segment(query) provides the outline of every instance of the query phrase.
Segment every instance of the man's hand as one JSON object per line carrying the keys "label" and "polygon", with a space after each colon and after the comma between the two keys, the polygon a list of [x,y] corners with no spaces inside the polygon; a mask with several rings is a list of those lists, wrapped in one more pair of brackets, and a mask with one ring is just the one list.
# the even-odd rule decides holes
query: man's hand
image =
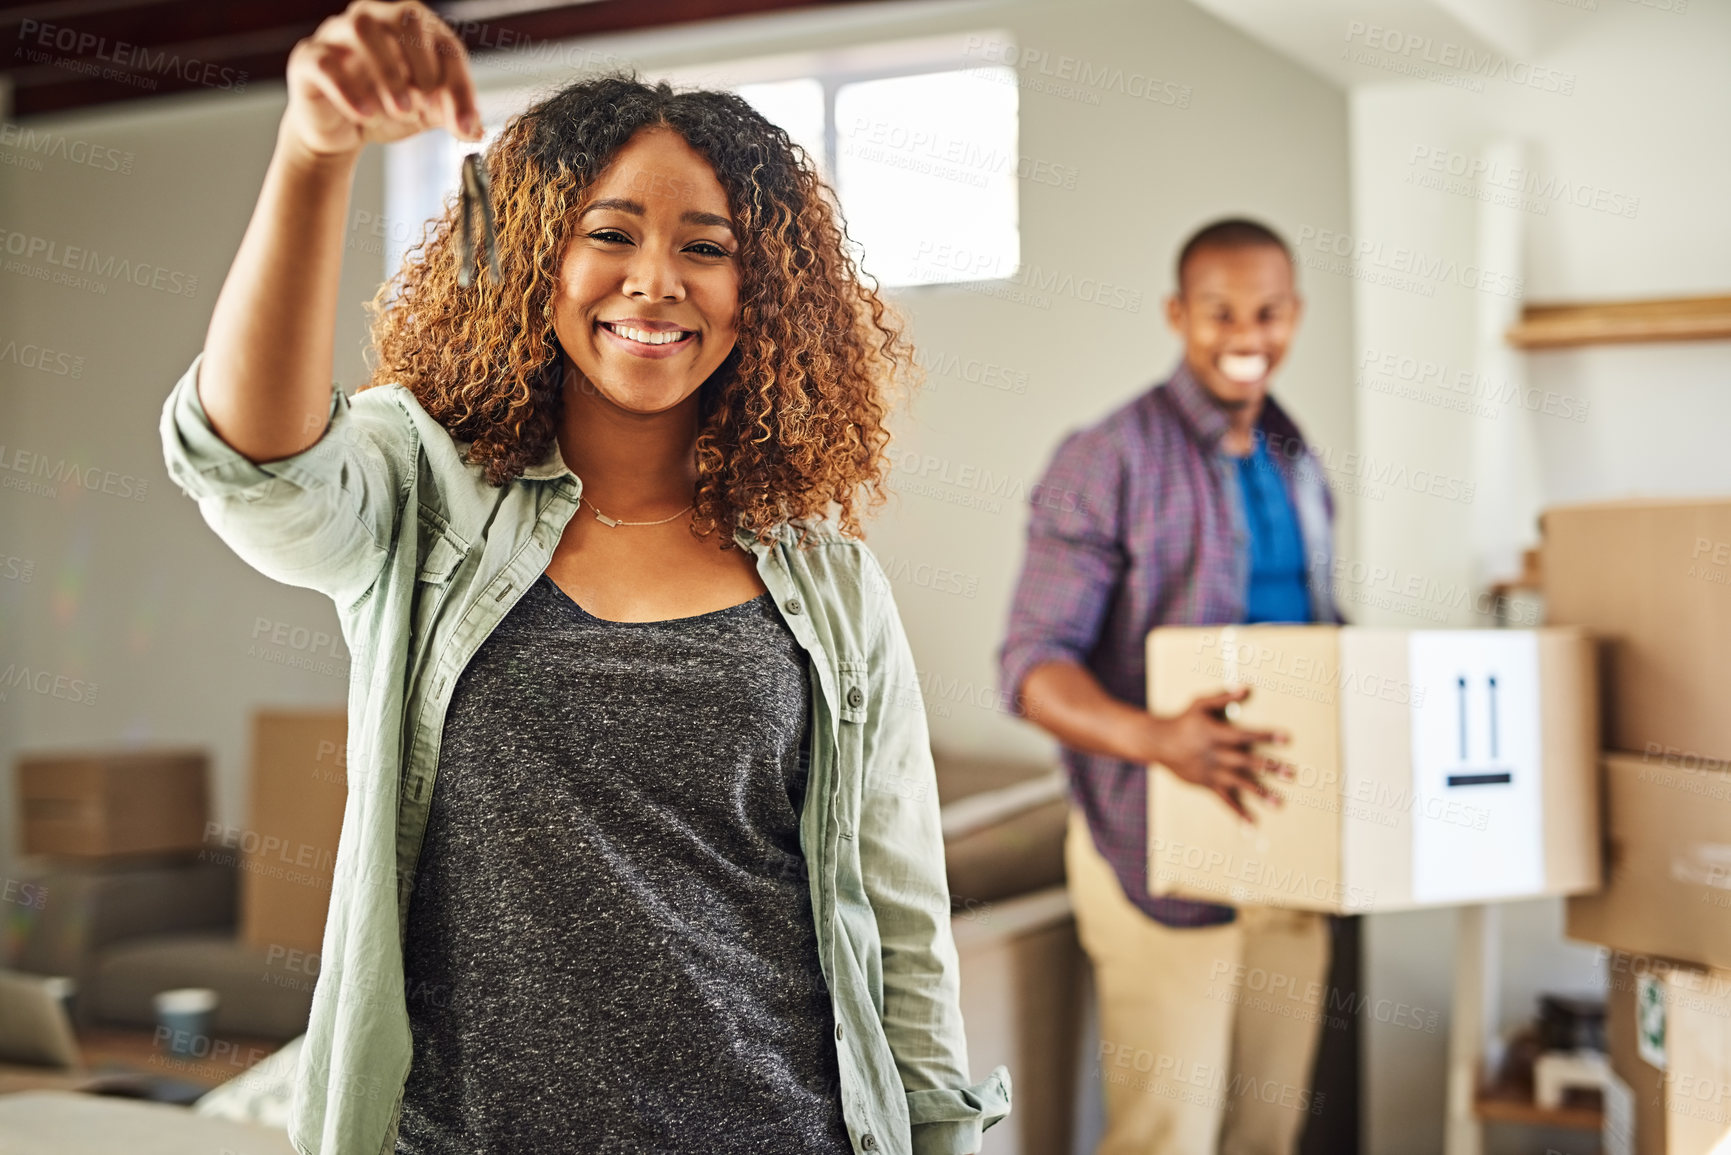
{"label": "man's hand", "polygon": [[1255,822],[1243,803],[1246,790],[1278,806],[1283,800],[1263,783],[1261,774],[1293,779],[1297,772],[1285,762],[1254,753],[1254,746],[1286,743],[1284,733],[1245,730],[1226,721],[1228,708],[1249,696],[1249,687],[1200,697],[1177,715],[1165,718],[1110,695],[1087,668],[1070,659],[1056,659],[1036,665],[1024,678],[1020,689],[1023,714],[1073,749],[1135,763],[1162,763],[1187,782],[1215,791],[1244,821]]}
{"label": "man's hand", "polygon": [[1255,746],[1286,743],[1287,736],[1279,732],[1242,729],[1226,720],[1227,708],[1249,696],[1249,686],[1197,698],[1181,713],[1168,717],[1149,715],[1148,742],[1150,751],[1146,761],[1160,763],[1186,782],[1212,790],[1247,823],[1256,821],[1244,803],[1244,792],[1252,793],[1275,805],[1283,804],[1283,798],[1267,786],[1262,775],[1272,775],[1291,780],[1297,772],[1290,764],[1255,752]]}

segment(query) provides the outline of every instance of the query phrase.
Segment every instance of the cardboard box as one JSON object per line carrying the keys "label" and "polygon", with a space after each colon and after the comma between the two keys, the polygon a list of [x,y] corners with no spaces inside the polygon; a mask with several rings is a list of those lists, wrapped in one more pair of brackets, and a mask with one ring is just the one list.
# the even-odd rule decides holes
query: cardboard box
{"label": "cardboard box", "polygon": [[1551,508],[1542,514],[1544,591],[1548,624],[1583,626],[1604,639],[1605,744],[1608,748],[1634,752],[1670,750],[1731,761],[1731,713],[1723,705],[1725,655],[1731,652],[1731,499],[1709,500],[1633,501]]}
{"label": "cardboard box", "polygon": [[340,710],[260,711],[254,717],[250,820],[245,830],[224,832],[224,842],[239,853],[241,873],[241,938],[248,946],[317,952],[321,949],[346,798],[347,714]]}
{"label": "cardboard box", "polygon": [[1602,1144],[1605,1155],[1666,1155],[1663,1063],[1655,1063],[1651,1036],[1644,1047],[1640,1042],[1642,1015],[1637,1006],[1643,1003],[1649,1008],[1646,1021],[1653,1024],[1651,1008],[1661,989],[1642,959],[1641,974],[1636,974],[1627,955],[1612,955],[1606,1007],[1606,1042],[1612,1077],[1605,1089]]}
{"label": "cardboard box", "polygon": [[1036,1155],[1071,1150],[1076,1121],[1078,1081],[1087,1013],[1084,995],[1088,963],[1078,938],[1067,890],[1061,883],[951,916],[958,961],[961,1010],[967,1029],[968,1069],[979,1079],[1001,1063],[1009,1068],[1014,1086],[1014,1110],[984,1133],[979,1149],[982,1155]]}
{"label": "cardboard box", "polygon": [[1607,1041],[1612,1077],[1606,1091],[1602,1142],[1605,1155],[1721,1155],[1731,1148],[1731,971],[1695,968],[1650,956],[1613,954],[1607,1002]]}
{"label": "cardboard box", "polygon": [[1705,971],[1676,969],[1666,974],[1664,982],[1665,1026],[1665,1135],[1667,1155],[1722,1155],[1731,1150],[1731,972],[1715,969]]}
{"label": "cardboard box", "polygon": [[1721,769],[1703,769],[1680,758],[1609,753],[1604,756],[1606,886],[1599,892],[1568,899],[1565,932],[1569,937],[1629,951],[1669,957],[1704,966],[1731,967],[1731,774]]}
{"label": "cardboard box", "polygon": [[198,749],[149,749],[21,754],[15,766],[25,854],[94,859],[129,855],[200,850],[209,813],[207,753]]}
{"label": "cardboard box", "polygon": [[965,910],[1064,883],[1063,845],[1069,806],[1063,773],[1046,762],[989,756],[958,755],[934,750],[935,779],[941,808],[947,881],[953,905]]}
{"label": "cardboard box", "polygon": [[1296,781],[1272,783],[1286,803],[1277,808],[1249,799],[1257,824],[1247,828],[1216,795],[1153,766],[1148,790],[1150,893],[1337,912],[1398,909],[1574,893],[1600,885],[1594,646],[1580,630],[1399,631],[1327,626],[1157,628],[1148,638],[1149,707],[1164,716],[1180,712],[1197,696],[1247,684],[1254,688],[1236,716],[1243,727],[1287,731],[1292,743],[1271,749],[1300,770]]}

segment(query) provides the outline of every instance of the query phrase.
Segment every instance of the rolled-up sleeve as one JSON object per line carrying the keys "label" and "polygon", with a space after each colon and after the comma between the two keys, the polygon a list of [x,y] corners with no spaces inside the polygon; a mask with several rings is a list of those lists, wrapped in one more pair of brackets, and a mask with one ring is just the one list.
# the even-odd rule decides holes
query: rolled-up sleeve
{"label": "rolled-up sleeve", "polygon": [[254,462],[222,439],[213,428],[197,393],[202,350],[166,397],[160,425],[166,468],[175,485],[195,500],[206,523],[244,562],[276,581],[321,591],[346,608],[370,591],[392,549],[418,450],[415,428],[403,408],[382,389],[369,391],[353,403],[333,381],[326,431],[315,444],[294,455],[273,461]]}
{"label": "rolled-up sleeve", "polygon": [[878,610],[867,660],[873,691],[865,705],[864,770],[859,836],[864,885],[880,936],[883,991],[882,1023],[908,1100],[913,1155],[971,1155],[979,1150],[982,1131],[1008,1115],[1011,1105],[1010,1071],[1000,1064],[982,1081],[970,1082],[960,1004],[959,962],[950,924],[950,906],[935,771],[912,653],[881,566],[871,558],[866,575]]}
{"label": "rolled-up sleeve", "polygon": [[1096,645],[1104,617],[1127,564],[1120,523],[1123,454],[1104,430],[1094,429],[1073,433],[1062,442],[1040,482],[1029,492],[1030,514],[1024,562],[1011,605],[1005,640],[999,651],[999,697],[1013,713],[1022,714],[1022,683],[1032,669],[1047,661],[1066,660],[1083,663]]}

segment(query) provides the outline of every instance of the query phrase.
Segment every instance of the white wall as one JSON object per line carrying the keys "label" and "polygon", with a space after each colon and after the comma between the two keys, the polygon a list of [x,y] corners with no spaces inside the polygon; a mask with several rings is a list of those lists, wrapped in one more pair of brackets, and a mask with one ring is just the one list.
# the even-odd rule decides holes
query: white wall
{"label": "white wall", "polygon": [[[284,97],[279,87],[246,95],[173,97],[93,114],[32,120],[30,141],[8,133],[0,157],[0,226],[7,230],[8,258],[53,273],[53,255],[11,256],[16,244],[74,246],[129,262],[145,285],[95,276],[96,289],[42,281],[7,268],[0,287],[0,480],[0,670],[46,672],[95,685],[94,701],[76,702],[69,682],[44,694],[0,684],[0,758],[8,783],[0,795],[0,862],[10,875],[17,849],[10,767],[19,750],[169,743],[206,745],[213,753],[218,820],[242,822],[249,711],[258,704],[342,704],[348,663],[341,642],[314,650],[312,632],[336,634],[334,608],[318,594],[274,584],[243,565],[214,535],[165,474],[157,425],[167,391],[201,347],[211,310],[263,179]],[[357,249],[345,259],[335,373],[349,387],[363,379],[361,302],[380,278],[380,261]],[[355,205],[376,205],[380,194],[377,154],[364,158],[356,184]],[[95,490],[46,480],[50,494],[18,488],[41,461],[57,477],[74,470]],[[47,369],[27,367],[37,347],[54,351]],[[321,673],[294,669],[283,661],[319,662]],[[270,643],[278,624],[293,644]]]}
{"label": "white wall", "polygon": [[[1521,8],[1532,29],[1533,61],[1574,78],[1569,95],[1486,79],[1482,91],[1423,81],[1357,88],[1352,99],[1353,240],[1391,262],[1398,247],[1464,265],[1485,259],[1524,278],[1524,297],[1534,301],[1603,300],[1725,292],[1731,271],[1731,230],[1722,192],[1730,184],[1731,6],[1691,2],[1682,13],[1628,0],[1574,6],[1532,0]],[[1724,342],[1605,347],[1521,355],[1508,352],[1498,337],[1499,320],[1520,301],[1439,279],[1433,295],[1359,280],[1354,362],[1372,350],[1436,362],[1559,397],[1550,415],[1491,400],[1486,415],[1455,413],[1433,403],[1454,395],[1432,386],[1423,401],[1360,387],[1357,398],[1358,442],[1365,451],[1477,484],[1472,504],[1398,492],[1359,503],[1363,558],[1388,572],[1428,577],[1436,589],[1475,586],[1510,572],[1518,546],[1537,544],[1534,516],[1545,504],[1637,494],[1727,493],[1731,484],[1719,443],[1731,417],[1731,344]],[[1407,1153],[1440,1150],[1445,1037],[1372,1024],[1367,1040],[1368,1150]],[[1448,1005],[1454,917],[1446,912],[1374,917],[1367,928],[1370,995],[1430,1007]],[[1503,1024],[1530,1018],[1538,991],[1594,988],[1592,949],[1562,942],[1559,903],[1518,904],[1505,910]],[[1535,174],[1526,202],[1512,207],[1481,202],[1487,181],[1437,190],[1419,183],[1431,154],[1458,168],[1507,151]],[[1441,605],[1455,625],[1480,624],[1474,613],[1437,598],[1363,605],[1362,621],[1412,626],[1419,611]],[[1571,192],[1559,201],[1546,194],[1565,181]],[[1505,1131],[1496,1138],[1510,1149],[1521,1136]],[[1391,383],[1372,363],[1369,382]],[[1588,1150],[1578,1135],[1563,1150]]]}

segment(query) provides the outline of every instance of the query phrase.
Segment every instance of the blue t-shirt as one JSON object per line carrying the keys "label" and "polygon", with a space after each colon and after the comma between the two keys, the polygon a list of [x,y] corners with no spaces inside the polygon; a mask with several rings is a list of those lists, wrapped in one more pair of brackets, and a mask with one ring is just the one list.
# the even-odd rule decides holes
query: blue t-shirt
{"label": "blue t-shirt", "polygon": [[1266,442],[1258,436],[1253,454],[1236,459],[1241,503],[1250,544],[1250,570],[1244,617],[1245,624],[1264,622],[1308,623],[1312,620],[1302,536],[1284,481],[1267,449]]}

